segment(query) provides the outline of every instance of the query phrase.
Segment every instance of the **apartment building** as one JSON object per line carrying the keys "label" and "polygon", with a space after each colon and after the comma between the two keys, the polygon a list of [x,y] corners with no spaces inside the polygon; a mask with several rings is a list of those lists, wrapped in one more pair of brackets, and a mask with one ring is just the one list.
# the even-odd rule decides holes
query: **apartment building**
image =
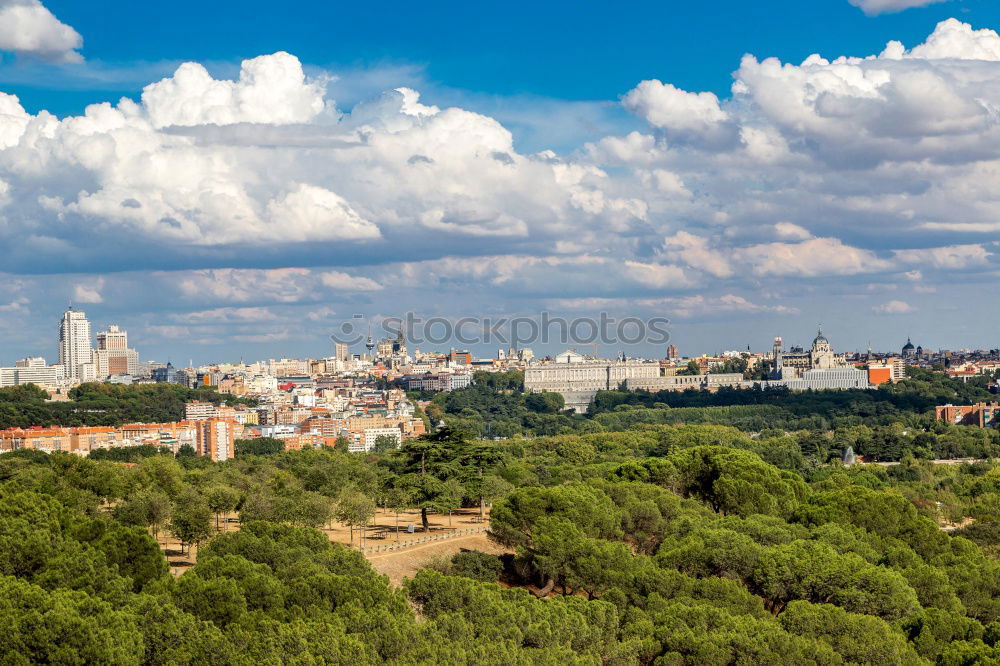
{"label": "apartment building", "polygon": [[348,450],[353,453],[365,453],[372,452],[375,448],[376,442],[379,437],[387,437],[393,439],[397,448],[402,442],[402,431],[398,428],[384,427],[382,428],[372,428],[356,429],[348,431],[347,435],[348,439]]}
{"label": "apartment building", "polygon": [[124,436],[135,445],[144,445],[163,446],[175,453],[186,444],[197,451],[197,423],[192,421],[182,421],[171,423],[141,423],[122,425],[120,429]]}
{"label": "apartment building", "polygon": [[992,403],[982,402],[972,405],[946,405],[936,407],[936,419],[942,421],[958,425],[966,425],[977,426],[981,428],[992,427],[1000,427],[1000,403]]}
{"label": "apartment building", "polygon": [[235,440],[238,436],[237,429],[239,425],[234,421],[213,418],[197,422],[197,430],[196,453],[208,457],[214,461],[225,461],[235,456]]}
{"label": "apartment building", "polygon": [[472,375],[468,373],[427,373],[415,375],[405,375],[401,381],[407,390],[441,391],[447,392],[469,386],[472,382]]}
{"label": "apartment building", "polygon": [[190,421],[199,421],[218,417],[218,407],[211,402],[197,401],[185,402],[185,420]]}
{"label": "apartment building", "polygon": [[67,377],[64,365],[46,365],[45,359],[41,357],[29,357],[16,362],[13,367],[0,367],[0,387],[16,386],[26,384],[34,384],[47,389],[53,389],[65,386]]}
{"label": "apartment building", "polygon": [[325,443],[325,439],[322,435],[311,432],[294,432],[292,433],[285,433],[276,435],[275,438],[282,441],[286,450],[300,450],[314,448],[321,448]]}
{"label": "apartment building", "polygon": [[122,430],[109,427],[66,427],[54,426],[50,427],[14,428],[0,431],[0,451],[11,451],[23,449],[32,449],[51,453],[57,451],[87,456],[92,450],[136,445]]}

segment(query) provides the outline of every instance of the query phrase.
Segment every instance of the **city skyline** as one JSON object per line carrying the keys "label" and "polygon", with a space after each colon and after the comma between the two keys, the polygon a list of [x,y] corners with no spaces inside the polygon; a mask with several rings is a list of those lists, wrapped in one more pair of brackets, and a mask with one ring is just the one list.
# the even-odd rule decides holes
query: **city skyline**
{"label": "city skyline", "polygon": [[[94,330],[86,312],[70,306],[61,316],[55,355],[7,350],[11,358],[0,358],[0,366],[13,365],[15,361],[42,358],[53,364],[58,363],[66,367],[65,376],[81,378],[81,364],[93,364],[94,369],[82,371],[87,376],[96,372],[105,375],[128,371],[134,375],[139,362],[139,354],[129,346],[127,328],[112,324],[103,325],[101,330]],[[770,351],[775,339],[783,340],[787,348],[808,348],[812,333],[802,338],[781,331],[764,341],[755,340],[742,345],[736,344],[712,349],[695,345],[681,348],[673,337],[661,343],[612,344],[554,340],[546,343],[528,340],[519,345],[502,342],[467,344],[468,340],[450,339],[442,343],[428,342],[422,345],[423,352],[469,349],[475,358],[492,358],[508,349],[529,348],[536,352],[538,357],[551,356],[568,349],[587,354],[597,353],[601,358],[612,358],[621,353],[638,358],[669,358],[672,349],[685,358],[743,351],[766,353]],[[327,338],[328,349],[299,355],[283,352],[280,344],[274,343],[275,353],[259,357],[243,354],[196,358],[191,354],[182,354],[176,358],[146,354],[147,361],[162,364],[170,362],[176,367],[184,367],[186,358],[196,366],[231,363],[241,360],[249,363],[274,358],[346,358],[346,354],[363,354],[368,350],[360,337],[351,345]],[[913,336],[908,335],[899,344],[875,345],[869,340],[863,347],[838,346],[841,352],[860,353],[870,348],[875,353],[898,354],[905,344],[910,344]],[[371,328],[373,344],[396,338],[398,317],[387,317]],[[948,349],[952,351],[996,349],[996,345],[966,346],[931,345],[918,338],[912,344],[928,350]],[[422,346],[402,336],[403,344],[409,344],[410,351]],[[109,354],[123,358],[119,365],[101,356]],[[787,330],[797,331],[804,324],[800,321]],[[819,325],[821,336],[824,328]],[[82,361],[85,350],[87,359]],[[67,321],[73,322],[68,329]]]}
{"label": "city skyline", "polygon": [[[1000,318],[995,308],[967,306],[992,299],[1000,258],[992,200],[1000,152],[1000,48],[1000,10],[995,3],[825,0],[789,10],[776,22],[765,4],[723,3],[735,20],[713,22],[689,7],[670,15],[677,40],[616,38],[575,62],[556,58],[557,44],[535,45],[536,26],[503,25],[527,47],[502,72],[483,51],[461,66],[467,42],[440,40],[432,47],[333,25],[346,42],[334,44],[298,19],[242,29],[209,48],[190,38],[167,16],[147,40],[107,38],[150,19],[149,10],[109,0],[100,8],[31,0],[36,40],[0,43],[0,207],[4,271],[0,276],[0,347],[49,358],[52,314],[69,300],[128,330],[149,358],[212,358],[326,354],[329,331],[356,312],[370,317],[411,310],[430,316],[533,314],[592,316],[599,312],[669,318],[675,344],[709,351],[761,345],[778,333],[805,342],[818,321],[841,330],[842,349],[895,348],[907,335],[932,347],[989,348]],[[607,25],[585,12],[565,19],[585,34],[604,33]],[[461,33],[476,12],[434,29]],[[485,72],[474,86],[469,66]],[[531,57],[547,64],[534,72]]]}

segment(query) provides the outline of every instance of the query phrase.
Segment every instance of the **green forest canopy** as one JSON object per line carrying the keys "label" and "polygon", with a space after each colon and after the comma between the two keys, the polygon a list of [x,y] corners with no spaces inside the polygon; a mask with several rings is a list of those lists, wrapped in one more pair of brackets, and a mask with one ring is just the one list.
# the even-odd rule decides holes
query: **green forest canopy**
{"label": "green forest canopy", "polygon": [[[899,467],[802,465],[804,446],[796,436],[777,434],[766,441],[786,453],[767,463],[761,443],[735,428],[713,425],[656,425],[630,431],[486,443],[449,429],[374,456],[319,449],[248,455],[221,464],[199,457],[143,456],[134,465],[23,450],[0,456],[0,615],[8,663],[422,663],[721,664],[734,663],[913,664],[990,662],[1000,658],[1000,565],[995,537],[1000,518],[1000,468],[990,463],[937,467],[910,457]],[[331,542],[320,529],[342,503],[373,502],[442,512],[455,491],[466,508],[493,502],[491,534],[514,554],[495,563],[484,553],[423,571],[397,589],[375,572],[359,552]],[[175,580],[155,540],[165,530],[200,546],[196,565]],[[240,530],[216,534],[214,512],[232,510],[240,516]],[[976,526],[951,535],[940,524],[970,518]]]}

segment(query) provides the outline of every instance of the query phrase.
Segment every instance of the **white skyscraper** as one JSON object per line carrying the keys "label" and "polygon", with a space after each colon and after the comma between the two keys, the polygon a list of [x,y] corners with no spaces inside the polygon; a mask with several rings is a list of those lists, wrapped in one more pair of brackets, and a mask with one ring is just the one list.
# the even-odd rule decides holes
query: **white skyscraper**
{"label": "white skyscraper", "polygon": [[67,378],[87,379],[88,370],[93,361],[90,324],[86,317],[84,312],[73,310],[71,306],[63,315],[59,329],[59,352],[60,364],[64,366]]}

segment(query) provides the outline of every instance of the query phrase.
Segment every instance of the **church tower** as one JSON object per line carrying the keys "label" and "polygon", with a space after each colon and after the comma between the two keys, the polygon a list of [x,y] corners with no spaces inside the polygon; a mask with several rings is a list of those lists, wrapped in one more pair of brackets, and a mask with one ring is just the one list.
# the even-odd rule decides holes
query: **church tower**
{"label": "church tower", "polygon": [[783,357],[783,341],[781,337],[775,337],[772,352],[772,359],[773,363],[770,375],[771,379],[782,379]]}
{"label": "church tower", "polygon": [[830,344],[820,328],[816,337],[813,342],[810,354],[810,363],[811,369],[829,369],[834,367],[834,355],[831,349]]}

